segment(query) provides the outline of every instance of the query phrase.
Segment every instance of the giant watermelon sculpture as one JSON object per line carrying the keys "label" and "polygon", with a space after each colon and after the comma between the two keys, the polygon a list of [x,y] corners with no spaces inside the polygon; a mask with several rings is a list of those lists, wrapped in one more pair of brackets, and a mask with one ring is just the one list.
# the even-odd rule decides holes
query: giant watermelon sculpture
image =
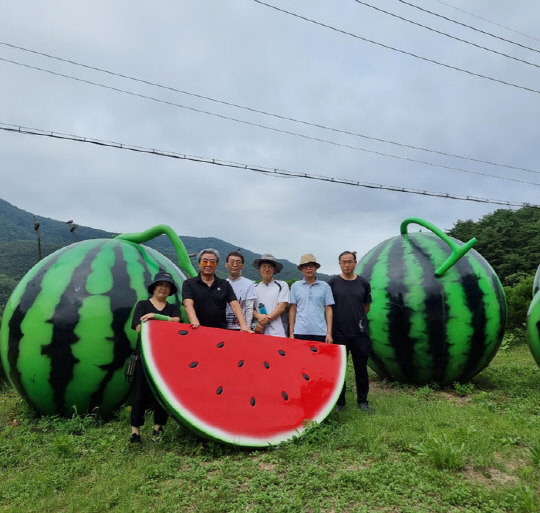
{"label": "giant watermelon sculpture", "polygon": [[157,321],[143,323],[141,334],[143,358],[146,372],[157,396],[171,415],[197,432],[215,440],[240,446],[255,447],[274,445],[301,434],[312,424],[321,422],[332,410],[340,394],[345,376],[346,362],[344,346],[205,327],[192,329],[191,325]]}
{"label": "giant watermelon sculpture", "polygon": [[527,340],[532,354],[537,364],[540,366],[540,266],[538,267],[533,286],[533,298],[527,314]]}
{"label": "giant watermelon sculpture", "polygon": [[[18,392],[40,413],[70,416],[75,412],[86,413],[96,409],[101,416],[106,417],[124,401],[129,391],[129,384],[125,382],[123,374],[124,365],[135,344],[137,334],[130,328],[133,308],[137,301],[149,297],[145,286],[159,269],[170,272],[180,289],[185,276],[178,267],[157,251],[139,244],[163,233],[169,236],[178,254],[180,266],[190,275],[195,274],[184,247],[177,235],[167,226],[161,225],[139,234],[125,234],[112,239],[87,240],[62,248],[41,261],[29,271],[14,290],[6,306],[0,331],[0,354],[5,373]],[[172,301],[182,302],[178,296],[170,296]]]}
{"label": "giant watermelon sculpture", "polygon": [[[418,218],[409,218],[402,222],[400,235],[382,242],[361,259],[356,271],[371,282],[373,301],[368,315],[373,346],[370,367],[382,377],[405,383],[420,384],[436,383],[447,385],[457,381],[467,381],[486,367],[494,356],[501,343],[506,323],[506,301],[503,288],[496,274],[486,260],[473,249],[475,238],[462,246],[430,223]],[[434,233],[406,233],[409,223],[417,223]]]}

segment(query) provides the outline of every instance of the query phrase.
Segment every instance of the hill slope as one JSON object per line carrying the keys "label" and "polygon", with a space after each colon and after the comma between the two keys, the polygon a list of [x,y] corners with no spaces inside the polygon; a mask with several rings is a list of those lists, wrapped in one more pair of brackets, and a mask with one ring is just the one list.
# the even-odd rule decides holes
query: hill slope
{"label": "hill slope", "polygon": [[[4,200],[0,199],[0,275],[10,279],[19,280],[39,259],[37,239],[37,234],[34,228],[34,215],[16,207]],[[99,238],[110,238],[118,234],[83,226],[77,226],[74,233],[70,232],[69,225],[65,222],[39,216],[36,216],[39,226],[42,258],[64,246],[74,243],[74,234],[77,241]],[[227,273],[224,267],[224,258],[231,251],[239,249],[238,246],[214,237],[204,237],[180,236],[188,252],[195,255],[202,249],[210,247],[217,249],[222,257],[218,271],[218,275],[226,277]],[[177,262],[176,254],[172,245],[168,238],[163,235],[145,244],[159,251],[170,258],[173,262]],[[246,260],[244,275],[251,279],[259,279],[257,270],[253,268],[251,264],[259,255],[245,248],[240,248]],[[279,274],[279,278],[284,280],[297,279],[301,278],[301,273],[296,269],[296,265],[286,260],[280,260],[284,266],[283,271]],[[196,261],[194,257],[192,261],[197,269]],[[140,227],[145,230],[150,227]]]}

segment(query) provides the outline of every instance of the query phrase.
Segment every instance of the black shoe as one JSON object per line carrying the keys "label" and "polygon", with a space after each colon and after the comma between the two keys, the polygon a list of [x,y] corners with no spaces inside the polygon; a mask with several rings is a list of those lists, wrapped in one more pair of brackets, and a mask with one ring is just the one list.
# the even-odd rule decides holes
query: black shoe
{"label": "black shoe", "polygon": [[135,443],[142,444],[142,440],[139,434],[135,433],[132,433],[130,439],[130,443]]}
{"label": "black shoe", "polygon": [[157,430],[154,429],[152,435],[152,439],[157,442],[158,441],[159,441],[163,438],[164,434],[164,430],[163,427],[161,427]]}
{"label": "black shoe", "polygon": [[152,436],[163,436],[164,432],[164,430],[162,426],[157,430],[153,430]]}
{"label": "black shoe", "polygon": [[340,404],[336,405],[336,410],[339,411],[344,411],[345,409],[345,405],[341,405]]}
{"label": "black shoe", "polygon": [[367,401],[363,402],[361,402],[357,404],[358,409],[365,411],[369,413],[373,413],[373,410],[369,405]]}

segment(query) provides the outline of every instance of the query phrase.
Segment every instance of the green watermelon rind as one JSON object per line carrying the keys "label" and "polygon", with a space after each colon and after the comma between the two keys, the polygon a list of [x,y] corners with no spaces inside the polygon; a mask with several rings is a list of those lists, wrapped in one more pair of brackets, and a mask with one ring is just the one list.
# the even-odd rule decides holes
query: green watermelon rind
{"label": "green watermelon rind", "polygon": [[[160,269],[168,270],[181,283],[186,275],[165,256],[150,247],[124,240],[106,239],[92,239],[79,242],[60,249],[45,258],[29,270],[16,287],[8,301],[0,330],[0,359],[7,378],[22,397],[40,414],[70,416],[75,409],[79,414],[97,410],[103,418],[108,417],[123,404],[130,393],[131,385],[124,380],[124,362],[117,361],[114,372],[105,370],[112,363],[115,341],[114,336],[125,336],[130,345],[126,349],[126,359],[135,347],[136,333],[130,328],[133,310],[137,301],[148,297],[146,282]],[[60,392],[63,398],[61,405],[53,400],[54,389],[50,377],[50,357],[41,353],[42,349],[50,346],[53,325],[50,321],[54,311],[72,278],[75,269],[89,253],[94,250],[98,251],[85,272],[81,285],[86,294],[81,304],[72,310],[80,318],[72,331],[78,340],[70,346],[70,354],[79,361],[71,367],[72,378]],[[112,286],[116,286],[116,277],[111,275],[113,267],[121,268],[129,277],[128,287],[135,297],[133,302],[122,324],[116,326],[116,332],[112,331],[114,316],[105,317],[106,306],[98,307],[97,302],[105,306],[111,299]],[[24,308],[21,326],[21,337],[16,340],[17,360],[10,361],[8,354],[11,334],[10,325],[14,313],[27,289],[37,286],[33,281],[41,277],[45,289],[40,291],[30,306]],[[52,280],[56,284],[61,278],[67,284],[52,291],[46,284]],[[101,391],[101,400],[97,406],[91,401],[94,393]],[[169,298],[169,302],[181,303],[180,293]],[[12,380],[12,372],[16,372],[18,381]],[[93,315],[95,311],[100,313],[99,320]],[[94,268],[99,259],[101,265]]]}
{"label": "green watermelon rind", "polygon": [[[195,432],[208,438],[236,446],[247,447],[267,447],[277,445],[294,437],[302,435],[311,425],[320,423],[331,413],[340,395],[345,380],[346,366],[346,351],[344,346],[339,345],[339,351],[341,355],[341,363],[335,385],[330,395],[314,417],[304,421],[301,426],[279,433],[273,436],[256,436],[236,435],[228,431],[209,425],[187,409],[182,403],[181,398],[177,398],[161,375],[151,356],[149,331],[146,327],[147,323],[143,323],[141,327],[141,347],[145,371],[151,387],[159,401],[169,414],[178,421],[184,424]],[[164,321],[151,321],[155,322],[166,322]]]}
{"label": "green watermelon rind", "polygon": [[[495,355],[501,343],[506,321],[506,302],[503,289],[497,276],[487,261],[472,249],[440,278],[434,278],[435,269],[450,255],[450,249],[436,235],[429,233],[412,233],[394,237],[382,242],[359,260],[356,271],[371,282],[373,301],[368,317],[370,321],[370,332],[373,343],[373,351],[368,364],[379,376],[405,383],[424,384],[435,381],[443,385],[469,379],[483,370]],[[470,268],[470,276],[478,276],[476,314],[484,317],[483,324],[477,323],[477,334],[483,333],[483,354],[474,356],[472,352],[473,320],[468,309],[468,297],[462,286],[461,269]],[[445,310],[435,310],[435,315],[444,314],[444,320],[431,323],[442,333],[428,334],[428,311],[424,305],[431,297],[422,286],[423,280],[430,291],[438,290]],[[410,325],[408,332],[396,320],[391,320],[390,314],[396,300],[402,300]],[[403,275],[404,279],[396,290],[389,290],[392,274],[396,280],[401,276],[401,269],[396,269],[396,263],[408,270]],[[439,340],[445,340],[440,344],[439,367],[435,366],[436,359],[432,350]],[[418,254],[428,255],[422,262],[426,267],[421,269]],[[393,337],[407,338],[399,343]],[[394,255],[401,255],[397,263]]]}
{"label": "green watermelon rind", "polygon": [[540,291],[537,292],[532,301],[528,310],[526,329],[527,341],[531,352],[538,366],[540,366]]}

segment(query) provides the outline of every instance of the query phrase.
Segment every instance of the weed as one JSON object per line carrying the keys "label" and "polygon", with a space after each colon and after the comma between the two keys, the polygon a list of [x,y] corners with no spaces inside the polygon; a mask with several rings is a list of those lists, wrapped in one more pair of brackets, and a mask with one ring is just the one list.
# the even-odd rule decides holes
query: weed
{"label": "weed", "polygon": [[527,452],[534,466],[539,467],[540,467],[540,440],[537,440],[534,442],[528,447]]}
{"label": "weed", "polygon": [[437,468],[443,470],[459,470],[463,469],[465,465],[464,454],[465,444],[458,445],[448,440],[447,434],[443,434],[441,438],[430,437],[427,441],[413,447],[417,454],[425,459],[431,464]]}
{"label": "weed", "polygon": [[521,486],[507,494],[510,502],[513,513],[537,513],[540,507],[540,503],[533,488],[528,486]]}
{"label": "weed", "polygon": [[454,382],[453,386],[457,395],[460,397],[465,397],[472,394],[475,388],[475,385],[471,383],[464,383]]}
{"label": "weed", "polygon": [[433,393],[433,389],[428,385],[424,385],[424,386],[417,388],[414,393],[417,398],[423,400],[428,400],[432,397]]}

